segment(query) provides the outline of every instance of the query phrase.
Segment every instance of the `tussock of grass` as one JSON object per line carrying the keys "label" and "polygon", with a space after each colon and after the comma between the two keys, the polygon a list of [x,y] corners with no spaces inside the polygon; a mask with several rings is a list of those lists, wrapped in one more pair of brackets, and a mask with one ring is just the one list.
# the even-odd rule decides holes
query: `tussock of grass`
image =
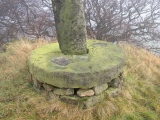
{"label": "tussock of grass", "polygon": [[140,49],[130,45],[121,45],[125,52],[126,56],[126,65],[124,71],[125,83],[125,87],[120,95],[114,98],[107,99],[107,100],[97,106],[90,108],[86,110],[82,109],[77,106],[66,104],[59,101],[56,97],[50,101],[46,100],[44,96],[37,94],[33,89],[30,83],[30,77],[28,71],[28,67],[27,62],[30,52],[34,49],[40,46],[47,44],[44,40],[39,40],[32,42],[25,40],[21,40],[13,43],[7,44],[5,53],[0,53],[0,115],[0,119],[7,120],[45,120],[156,120],[160,119],[160,58],[157,57],[143,49]]}

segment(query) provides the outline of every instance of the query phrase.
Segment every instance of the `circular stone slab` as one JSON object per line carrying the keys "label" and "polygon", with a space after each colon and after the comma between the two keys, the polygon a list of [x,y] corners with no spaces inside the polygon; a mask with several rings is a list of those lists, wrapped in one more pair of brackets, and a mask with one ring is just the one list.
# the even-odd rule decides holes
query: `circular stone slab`
{"label": "circular stone slab", "polygon": [[45,83],[61,88],[81,88],[85,89],[89,88],[110,82],[112,79],[117,78],[122,71],[123,71],[124,61],[124,54],[122,50],[119,46],[107,42],[95,40],[87,40],[87,46],[89,50],[89,53],[84,55],[65,55],[60,51],[58,43],[49,44],[39,48],[35,50],[31,53],[29,61],[30,69],[31,74],[39,81]]}

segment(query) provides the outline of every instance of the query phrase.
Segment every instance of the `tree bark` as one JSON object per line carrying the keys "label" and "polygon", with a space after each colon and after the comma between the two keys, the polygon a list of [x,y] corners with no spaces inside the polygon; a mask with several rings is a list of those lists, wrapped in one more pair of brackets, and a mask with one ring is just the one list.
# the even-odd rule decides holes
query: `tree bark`
{"label": "tree bark", "polygon": [[54,13],[56,26],[57,36],[61,52],[65,54],[74,54],[76,55],[81,54],[85,54],[87,53],[86,38],[86,26],[84,14],[82,1],[80,0],[52,0],[53,11]]}

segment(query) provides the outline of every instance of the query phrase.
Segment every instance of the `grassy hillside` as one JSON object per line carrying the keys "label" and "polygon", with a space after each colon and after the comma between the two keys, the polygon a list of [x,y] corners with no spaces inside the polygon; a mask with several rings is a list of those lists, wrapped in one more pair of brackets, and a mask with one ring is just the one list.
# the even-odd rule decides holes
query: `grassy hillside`
{"label": "grassy hillside", "polygon": [[32,88],[29,75],[27,62],[29,54],[32,50],[47,43],[43,39],[35,42],[23,41],[19,41],[6,45],[6,53],[0,53],[0,119],[7,120],[159,120],[160,118],[160,58],[159,58],[148,52],[143,49],[138,49],[133,46],[129,45],[121,45],[125,52],[126,56],[126,64],[124,69],[125,85],[122,93],[118,96],[114,98],[109,98],[105,101],[99,105],[86,110],[84,110],[73,105],[69,105],[58,101],[56,97],[51,101],[46,100],[44,96],[40,95]]}

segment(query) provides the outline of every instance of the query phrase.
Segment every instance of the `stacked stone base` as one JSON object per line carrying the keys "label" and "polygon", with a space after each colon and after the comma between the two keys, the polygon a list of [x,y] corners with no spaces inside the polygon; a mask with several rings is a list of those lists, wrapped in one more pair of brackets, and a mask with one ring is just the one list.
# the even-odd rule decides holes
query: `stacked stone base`
{"label": "stacked stone base", "polygon": [[33,83],[33,87],[40,93],[45,93],[46,97],[51,99],[57,96],[63,101],[74,104],[78,104],[83,106],[83,108],[87,108],[96,104],[104,100],[107,96],[112,97],[116,96],[119,92],[119,86],[121,86],[122,80],[122,75],[124,64],[124,54],[122,50],[119,46],[104,41],[92,40],[87,40],[87,47],[89,51],[88,54],[80,55],[65,55],[60,51],[58,43],[49,44],[42,47],[36,49],[31,53],[29,61],[29,66],[30,72],[34,78]]}
{"label": "stacked stone base", "polygon": [[90,89],[72,88],[59,88],[55,86],[40,82],[38,80],[34,79],[33,82],[33,87],[37,92],[41,94],[45,94],[46,97],[50,99],[52,99],[56,96],[58,96],[59,99],[67,103],[78,105],[82,106],[84,108],[88,108],[97,104],[98,103],[102,102],[105,98],[113,97],[117,96],[120,92],[123,85],[123,78],[121,72],[120,75],[116,78],[111,80],[111,82],[104,84],[99,85],[91,88]]}

